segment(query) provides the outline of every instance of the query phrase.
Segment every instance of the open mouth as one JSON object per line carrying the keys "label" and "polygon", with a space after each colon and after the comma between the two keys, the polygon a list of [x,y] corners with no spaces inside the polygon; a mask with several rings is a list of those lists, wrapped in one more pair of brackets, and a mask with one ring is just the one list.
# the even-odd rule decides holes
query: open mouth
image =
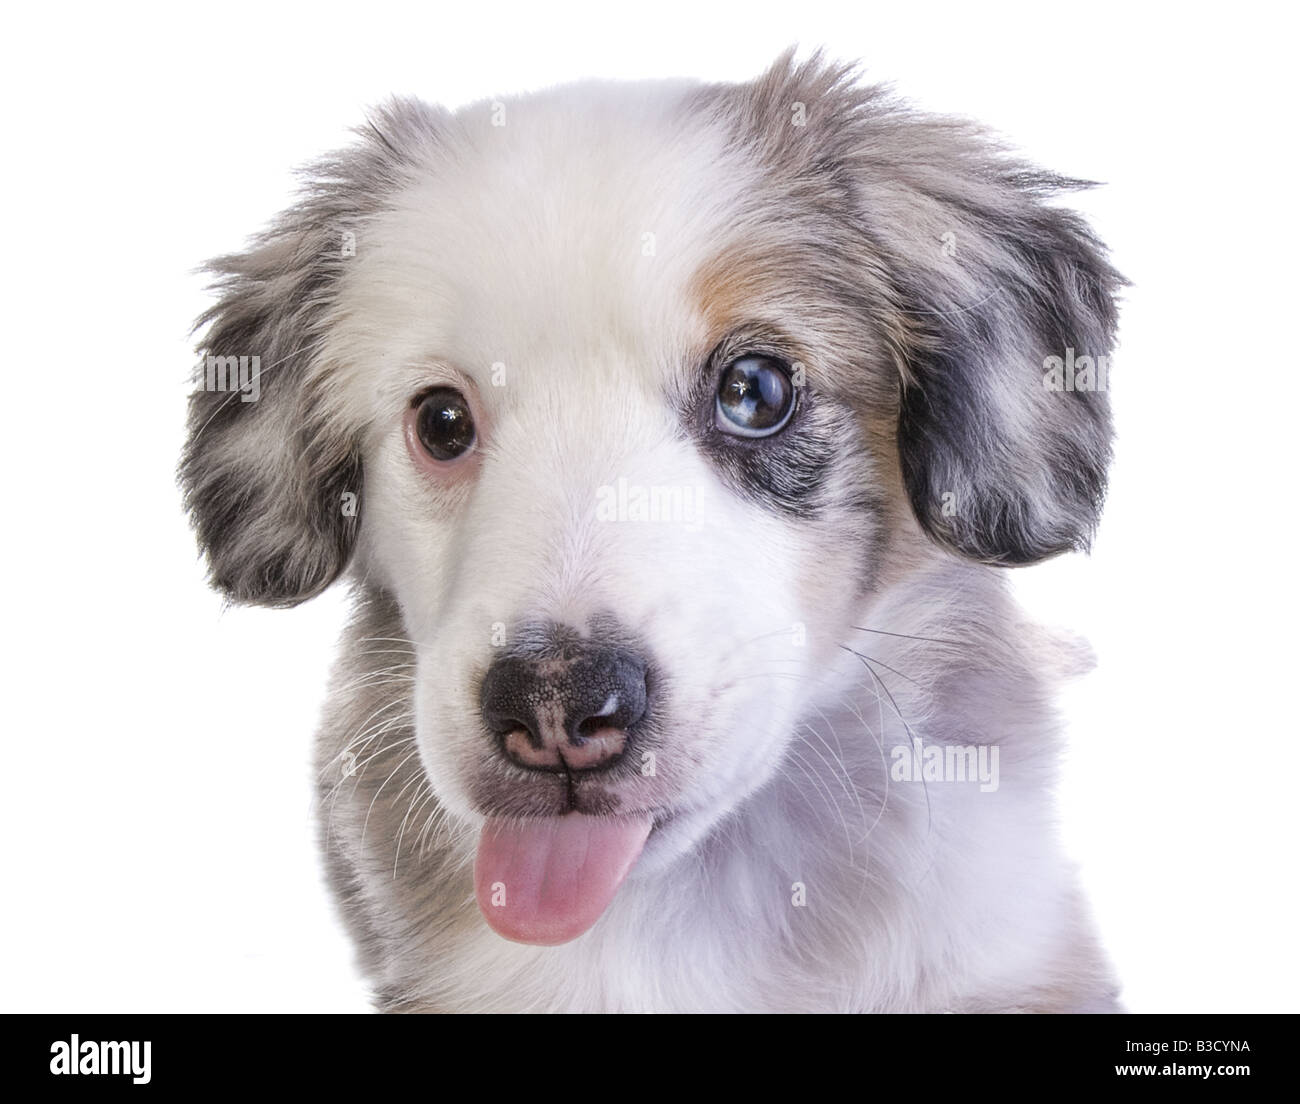
{"label": "open mouth", "polygon": [[645,645],[632,639],[613,617],[601,632],[582,635],[569,626],[545,621],[516,628],[517,645],[493,659],[478,679],[477,702],[484,724],[484,761],[470,792],[474,806],[486,815],[475,860],[475,897],[489,926],[502,937],[525,944],[554,945],[570,941],[588,930],[605,912],[651,836],[666,785],[655,775],[655,669]]}
{"label": "open mouth", "polygon": [[604,912],[639,856],[655,822],[649,812],[613,817],[570,812],[561,816],[518,819],[490,817],[482,829],[475,864],[475,898],[489,926],[502,937],[518,942],[539,945],[557,945],[574,939],[590,928]]}

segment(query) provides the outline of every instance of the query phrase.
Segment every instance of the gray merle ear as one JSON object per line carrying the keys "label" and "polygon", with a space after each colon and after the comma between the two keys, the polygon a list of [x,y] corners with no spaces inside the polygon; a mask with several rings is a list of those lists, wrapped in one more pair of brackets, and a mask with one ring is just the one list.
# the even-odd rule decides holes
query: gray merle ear
{"label": "gray merle ear", "polygon": [[347,265],[364,243],[365,222],[400,183],[422,149],[436,142],[434,110],[412,101],[394,101],[359,131],[361,143],[312,167],[302,199],[242,254],[217,259],[208,268],[216,276],[217,302],[203,315],[197,385],[190,399],[189,433],[179,470],[186,505],[208,563],[212,583],[234,601],[274,606],[292,606],[324,590],[348,565],[359,520],[362,474],[356,434],[335,399],[334,370],[324,353],[328,315]]}
{"label": "gray merle ear", "polygon": [[1103,501],[1111,452],[1111,419],[1106,389],[1117,314],[1114,296],[1123,281],[1106,260],[1105,250],[1078,216],[1045,202],[1054,192],[1082,185],[1025,167],[994,152],[975,128],[942,120],[912,120],[895,132],[902,154],[878,170],[895,178],[889,196],[867,211],[894,212],[872,227],[886,251],[894,314],[892,333],[901,379],[898,443],[905,486],[918,521],[932,538],[973,559],[994,564],[1025,564],[1089,544]]}

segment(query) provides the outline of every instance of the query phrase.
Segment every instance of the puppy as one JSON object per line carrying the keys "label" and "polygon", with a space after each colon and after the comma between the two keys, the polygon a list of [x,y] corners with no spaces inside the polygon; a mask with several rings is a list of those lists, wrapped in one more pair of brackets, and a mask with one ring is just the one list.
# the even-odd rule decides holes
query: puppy
{"label": "puppy", "polygon": [[234,602],[293,607],[346,577],[356,600],[319,737],[320,838],[329,878],[380,1009],[392,1011],[1067,1011],[1116,1009],[1116,986],[1055,835],[1050,795],[1058,754],[1054,684],[1088,663],[1077,649],[1025,624],[1008,597],[1004,569],[1087,546],[1102,504],[1112,438],[1105,380],[1122,281],[1086,225],[1048,199],[1077,184],[1009,158],[973,124],[917,113],[844,67],[787,55],[751,84],[585,83],[452,112],[403,99],[378,110],[354,146],[315,165],[302,198],[243,253],[218,259],[180,481],[215,586]]}

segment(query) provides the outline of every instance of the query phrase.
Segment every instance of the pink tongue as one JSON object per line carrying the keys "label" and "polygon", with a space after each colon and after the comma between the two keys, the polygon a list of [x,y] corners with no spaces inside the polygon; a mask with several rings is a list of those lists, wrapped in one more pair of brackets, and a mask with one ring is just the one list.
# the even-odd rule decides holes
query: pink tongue
{"label": "pink tongue", "polygon": [[560,817],[513,820],[490,818],[482,831],[475,866],[475,889],[477,902],[491,928],[507,939],[528,944],[553,945],[573,940],[599,919],[639,854],[653,824],[648,816],[605,818],[573,813]]}

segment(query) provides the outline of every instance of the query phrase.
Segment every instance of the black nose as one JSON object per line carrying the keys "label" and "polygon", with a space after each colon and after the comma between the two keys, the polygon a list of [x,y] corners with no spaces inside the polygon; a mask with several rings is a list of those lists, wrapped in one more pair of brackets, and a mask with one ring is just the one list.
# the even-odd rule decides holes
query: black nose
{"label": "black nose", "polygon": [[502,657],[489,668],[481,688],[481,711],[488,728],[501,738],[505,755],[524,768],[546,771],[584,771],[607,767],[623,755],[628,741],[628,730],[645,714],[647,702],[646,665],[638,655],[624,649],[581,642],[568,645],[558,658]]}

